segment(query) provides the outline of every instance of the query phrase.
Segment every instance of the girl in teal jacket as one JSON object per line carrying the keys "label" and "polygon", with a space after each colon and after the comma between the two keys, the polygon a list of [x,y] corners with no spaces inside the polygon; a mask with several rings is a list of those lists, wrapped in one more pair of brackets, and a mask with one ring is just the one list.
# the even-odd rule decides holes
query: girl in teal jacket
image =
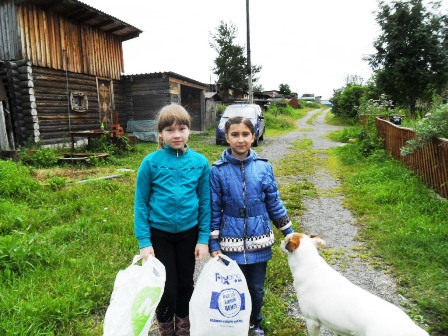
{"label": "girl in teal jacket", "polygon": [[202,155],[191,150],[187,145],[190,128],[190,115],[181,105],[171,104],[162,108],[158,116],[157,124],[159,135],[159,149],[145,157],[140,166],[137,178],[134,207],[134,222],[135,234],[138,241],[141,256],[146,259],[151,255],[156,256],[166,267],[166,280],[164,292],[156,312],[160,335],[185,335],[189,335],[189,303],[194,287],[193,277],[195,266],[195,260],[199,260],[208,255],[208,244],[210,232],[210,198],[209,175],[210,170],[208,160]]}

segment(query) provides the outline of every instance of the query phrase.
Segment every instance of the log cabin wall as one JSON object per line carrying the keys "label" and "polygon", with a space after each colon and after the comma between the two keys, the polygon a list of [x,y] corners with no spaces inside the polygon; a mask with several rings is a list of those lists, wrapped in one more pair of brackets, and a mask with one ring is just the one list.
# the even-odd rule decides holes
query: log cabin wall
{"label": "log cabin wall", "polygon": [[[70,135],[70,131],[78,131],[96,129],[100,129],[100,118],[98,110],[97,85],[96,77],[77,73],[49,69],[35,66],[33,70],[34,88],[39,121],[40,137],[41,142],[48,144],[51,143],[60,143],[67,142]],[[71,109],[70,100],[70,92],[83,92],[87,97],[88,107],[86,111],[77,111]]]}
{"label": "log cabin wall", "polygon": [[39,141],[40,134],[35,101],[34,91],[31,79],[31,67],[29,61],[22,60],[14,62],[4,62],[0,63],[0,78],[5,85],[6,92],[8,97],[8,105],[10,109],[12,128],[15,143],[22,143],[28,140],[35,142]]}
{"label": "log cabin wall", "polygon": [[[39,67],[31,67],[30,61],[5,62],[0,70],[0,76],[7,85],[8,97],[12,111],[12,119],[17,143],[23,143],[29,141],[47,144],[67,143],[70,136],[70,131],[77,131],[99,129],[101,122],[98,104],[97,77],[93,76]],[[71,108],[70,96],[73,92],[86,94],[87,102],[87,109],[78,111]],[[116,105],[123,109],[125,99],[122,88],[118,81],[114,81],[115,99]],[[124,125],[127,119],[126,113],[118,116]]]}
{"label": "log cabin wall", "polygon": [[[109,127],[111,121],[116,122],[103,114],[112,115],[115,103],[119,110],[119,122],[125,124],[128,118],[125,109],[124,87],[120,82],[123,71],[123,63],[122,42],[139,36],[140,30],[76,0],[0,0],[0,75],[7,91],[16,143],[21,144],[30,141],[48,144],[66,142],[70,132],[99,128],[102,121],[107,120],[104,126]],[[89,103],[87,107],[72,109],[73,101],[80,99]],[[104,100],[112,102],[104,108]]]}

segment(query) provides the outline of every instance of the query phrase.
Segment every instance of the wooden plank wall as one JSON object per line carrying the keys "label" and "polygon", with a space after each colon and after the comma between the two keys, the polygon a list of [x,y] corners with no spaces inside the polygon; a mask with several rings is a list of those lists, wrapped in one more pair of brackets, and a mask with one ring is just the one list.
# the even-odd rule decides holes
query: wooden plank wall
{"label": "wooden plank wall", "polygon": [[55,13],[45,11],[31,3],[17,5],[17,15],[21,39],[22,58],[28,58],[34,65],[72,72],[119,80],[124,68],[123,62],[122,43],[120,38],[89,26],[71,22]]}
{"label": "wooden plank wall", "polygon": [[113,111],[119,112],[118,113],[119,124],[125,129],[128,120],[133,118],[133,116],[130,110],[129,111],[126,104],[125,89],[125,85],[124,80],[118,81],[113,81],[114,98],[113,107]]}
{"label": "wooden plank wall", "polygon": [[198,131],[203,131],[203,124],[204,126],[203,119],[201,113],[201,90],[193,88],[183,85],[181,85],[181,100],[182,106],[184,106],[191,116],[192,122],[191,126],[191,130]]}
{"label": "wooden plank wall", "polygon": [[165,77],[153,78],[134,76],[128,76],[126,79],[125,89],[126,99],[126,107],[130,114],[130,119],[137,120],[147,120],[154,119],[159,111],[163,106],[172,102],[179,103],[178,95],[170,93],[170,86],[169,79]]}
{"label": "wooden plank wall", "polygon": [[428,185],[443,197],[448,198],[448,139],[436,138],[428,145],[412,154],[405,156],[400,156],[400,148],[403,147],[408,140],[415,138],[415,132],[411,129],[401,127],[380,118],[376,118],[376,123],[379,134],[384,141],[385,148],[396,160],[400,161],[407,167],[412,170]]}
{"label": "wooden plank wall", "polygon": [[2,1],[0,4],[0,60],[6,60],[17,59],[21,58],[21,50],[20,37],[17,31],[17,26],[15,6],[14,1]]}

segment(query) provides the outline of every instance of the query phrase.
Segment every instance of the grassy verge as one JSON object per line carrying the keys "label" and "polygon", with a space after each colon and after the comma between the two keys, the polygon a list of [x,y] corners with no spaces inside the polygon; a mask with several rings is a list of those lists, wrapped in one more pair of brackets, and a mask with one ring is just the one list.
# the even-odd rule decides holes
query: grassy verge
{"label": "grassy verge", "polygon": [[[139,251],[133,234],[133,199],[136,171],[144,155],[155,150],[156,144],[140,143],[131,152],[112,157],[107,162],[92,166],[61,166],[50,168],[36,168],[0,160],[0,335],[102,335],[102,323],[117,271],[128,266],[133,256]],[[356,153],[354,144],[330,153],[329,166],[343,180],[348,206],[359,218],[363,236],[369,243],[373,255],[378,255],[388,264],[392,265],[408,296],[417,303],[415,313],[431,319],[431,331],[446,332],[447,312],[447,202],[439,199],[403,168],[383,155],[377,154],[366,159]],[[273,260],[269,264],[264,310],[266,327],[270,335],[305,335],[304,325],[288,315],[289,304],[296,300],[295,294],[286,291],[285,285],[292,282],[283,253],[275,247]],[[316,189],[302,176],[311,173],[316,162],[309,142],[305,140],[292,145],[295,151],[275,166],[277,177],[286,183],[281,183],[281,193],[291,216],[296,216],[303,211],[301,201],[303,197],[316,195]],[[307,113],[302,109],[273,116],[267,113],[268,137],[295,129],[295,120]],[[204,154],[213,163],[225,147],[214,145],[214,134],[191,135],[190,146]],[[79,180],[114,175],[120,167],[133,170],[113,179],[100,179],[78,184]],[[346,138],[354,137],[355,131],[346,131]],[[271,117],[277,123],[270,123]]]}
{"label": "grassy verge", "polygon": [[[0,160],[0,335],[102,335],[102,323],[109,301],[116,273],[129,265],[138,248],[133,233],[133,200],[136,172],[143,157],[156,149],[156,144],[140,143],[131,151],[113,155],[104,162],[94,162],[94,165],[54,166],[56,154],[48,149],[34,149],[29,160],[39,164],[32,166]],[[217,160],[225,147],[214,145],[214,134],[191,135],[189,145],[202,153],[212,162]],[[280,112],[276,118],[289,128],[295,128],[289,116]],[[122,168],[131,170],[123,174],[117,170]],[[111,179],[101,179],[112,175],[121,175]],[[90,182],[77,183],[86,180]]]}
{"label": "grassy verge", "polygon": [[[377,150],[367,157],[361,155],[360,143],[354,143],[334,150],[333,154],[337,159],[338,165],[334,168],[343,183],[343,191],[346,196],[345,205],[354,213],[361,228],[360,233],[362,239],[366,241],[372,257],[378,258],[388,265],[399,283],[401,293],[412,301],[411,314],[415,321],[429,321],[431,335],[446,335],[448,331],[448,215],[448,202],[438,196],[428,188],[413,174],[381,150]],[[359,132],[358,126],[344,130],[335,135],[343,138],[350,137]]]}

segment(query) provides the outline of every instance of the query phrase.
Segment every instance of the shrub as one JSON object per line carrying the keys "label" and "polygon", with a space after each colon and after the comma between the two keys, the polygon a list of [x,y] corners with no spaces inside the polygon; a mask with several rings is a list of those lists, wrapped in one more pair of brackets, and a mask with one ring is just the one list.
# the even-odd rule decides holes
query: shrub
{"label": "shrub", "polygon": [[415,130],[416,138],[408,141],[400,150],[401,155],[405,156],[413,153],[417,150],[429,144],[434,138],[439,137],[443,137],[448,138],[448,104],[444,104],[436,107],[430,111],[425,118],[416,123]]}
{"label": "shrub", "polygon": [[20,159],[24,164],[32,165],[36,167],[43,168],[51,167],[57,165],[60,156],[55,149],[49,148],[39,148],[41,149],[25,150],[20,154]]}

